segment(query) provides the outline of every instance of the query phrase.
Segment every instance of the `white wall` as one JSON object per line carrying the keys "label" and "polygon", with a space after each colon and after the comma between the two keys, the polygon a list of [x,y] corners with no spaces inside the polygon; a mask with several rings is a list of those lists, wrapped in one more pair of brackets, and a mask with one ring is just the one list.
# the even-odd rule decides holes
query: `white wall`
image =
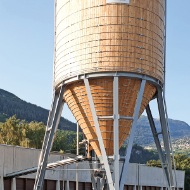
{"label": "white wall", "polygon": [[[127,175],[125,179],[125,184],[132,185],[148,186],[167,187],[167,183],[162,168],[150,167],[145,165],[141,165],[132,163],[130,164],[129,165],[129,169],[127,173]],[[79,177],[79,181],[84,182],[91,182],[90,173],[89,168],[90,170],[89,163],[86,161],[82,163],[79,163],[79,169],[83,169],[82,171],[80,170],[78,172]],[[76,164],[72,164],[72,165],[65,166],[64,169],[68,169],[68,171],[64,170],[64,173],[63,177],[66,182],[66,180],[75,181],[76,179]],[[184,186],[184,182],[185,172],[183,171],[176,171],[177,177],[177,183],[179,188],[183,188]],[[122,164],[120,164],[120,169],[122,166]]]}
{"label": "white wall", "polygon": [[[4,176],[9,173],[10,173],[38,166],[38,159],[40,154],[40,150],[34,149],[25,148],[14,146],[0,145],[0,176]],[[157,187],[167,186],[167,185],[163,171],[161,168],[149,167],[145,165],[130,164],[125,181],[126,184],[131,185],[152,186],[159,186]],[[47,171],[45,179],[59,180],[63,180],[76,181],[76,164],[71,164],[73,165],[69,165],[62,167],[56,168],[55,171]],[[78,165],[79,170],[78,173],[78,178],[80,182],[91,182],[89,162],[85,161],[86,162],[79,162]],[[184,171],[177,171],[178,187],[183,188],[184,184]],[[63,160],[63,155],[57,154],[51,154],[50,157],[49,162],[54,162],[59,160]],[[25,176],[21,176],[27,178],[35,178],[36,173]],[[120,167],[122,166],[120,163]]]}
{"label": "white wall", "polygon": [[[39,156],[40,154],[40,150],[35,149],[18,147],[19,146],[0,145],[0,176],[4,176],[9,173],[26,169],[34,167],[37,167],[38,163]],[[62,178],[62,172],[57,172],[47,171],[46,174],[45,178],[47,179],[58,180],[56,179]],[[49,160],[50,162],[54,162],[59,160],[63,160],[63,156],[57,154],[57,155],[51,154]],[[35,178],[35,175],[36,173],[28,175],[27,175],[27,178]],[[26,176],[22,176],[22,177],[26,177]]]}

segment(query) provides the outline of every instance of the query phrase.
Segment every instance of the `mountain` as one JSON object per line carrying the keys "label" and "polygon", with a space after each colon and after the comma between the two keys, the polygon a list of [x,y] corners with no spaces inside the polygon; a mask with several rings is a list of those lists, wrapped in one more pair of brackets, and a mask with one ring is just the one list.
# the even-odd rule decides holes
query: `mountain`
{"label": "mountain", "polygon": [[[49,114],[49,110],[43,108],[36,105],[32,104],[20,99],[20,98],[9,92],[2,89],[0,89],[0,122],[4,122],[6,119],[7,118],[12,116],[16,114],[17,118],[25,120],[29,122],[31,121],[35,121],[42,122],[45,124],[47,123],[47,119]],[[61,116],[59,127],[60,129],[76,131],[76,124],[62,117]]]}
{"label": "mountain", "polygon": [[[135,137],[135,143],[141,145],[148,145],[154,143],[154,141],[150,127],[148,119],[146,116],[141,116],[137,123],[137,129]],[[190,126],[186,123],[182,121],[170,119],[168,120],[169,124],[171,139],[175,140],[178,139],[189,138],[190,136]],[[161,131],[159,119],[154,119],[155,125],[157,129],[157,133]]]}
{"label": "mountain", "polygon": [[[23,119],[29,122],[32,121],[36,121],[40,122],[42,121],[45,125],[46,124],[49,112],[48,110],[22,100],[13,94],[4,90],[0,89],[0,122],[4,121],[9,117],[13,115],[16,115],[18,119]],[[154,144],[154,142],[149,124],[148,120],[146,116],[141,116],[137,124],[137,129],[135,137],[135,143],[140,145],[143,146],[147,146],[151,144]],[[190,126],[186,123],[182,121],[169,119],[169,123],[171,134],[172,139],[182,139],[187,138],[186,142],[190,142]],[[76,124],[62,117],[60,121],[60,123],[59,128],[62,129],[67,130],[76,131]],[[154,119],[158,132],[162,131],[161,130],[160,128],[160,124],[158,119]],[[185,142],[181,140],[177,141],[175,142]]]}

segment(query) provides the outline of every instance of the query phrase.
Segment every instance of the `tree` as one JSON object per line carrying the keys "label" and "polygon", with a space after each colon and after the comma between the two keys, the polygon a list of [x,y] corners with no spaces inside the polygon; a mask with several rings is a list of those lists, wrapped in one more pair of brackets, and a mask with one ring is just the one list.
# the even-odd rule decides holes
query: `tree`
{"label": "tree", "polygon": [[0,125],[0,143],[5,144],[17,145],[21,146],[24,142],[26,138],[26,131],[27,125],[25,121],[17,119],[15,115],[6,120],[6,122]]}
{"label": "tree", "polygon": [[[45,125],[41,122],[31,121],[33,122],[27,123],[27,122],[23,120],[17,119],[15,115],[7,119],[5,123],[0,123],[0,142],[1,144],[5,144],[16,145],[25,147],[36,148],[40,149],[42,146],[43,141],[45,132]],[[76,132],[71,131],[67,131],[57,130],[52,149],[54,151],[60,151],[65,152],[76,153]],[[82,136],[83,135],[80,135],[80,140]]]}
{"label": "tree", "polygon": [[60,151],[64,152],[66,149],[67,144],[66,141],[66,137],[63,131],[59,130],[57,130],[56,135],[54,139],[52,150],[55,151]]}
{"label": "tree", "polygon": [[41,148],[45,131],[45,127],[43,123],[41,122],[33,122],[27,123],[27,122],[23,120],[17,119],[15,115],[7,119],[5,123],[0,124],[0,143],[3,144],[7,144],[21,146],[26,147],[37,148]]}
{"label": "tree", "polygon": [[[53,145],[52,150],[55,151],[59,151],[73,153],[75,154],[76,152],[76,134],[77,136],[76,132],[71,131],[67,131],[57,130]],[[80,134],[80,138],[81,140],[81,136]]]}
{"label": "tree", "polygon": [[40,149],[42,146],[44,136],[45,132],[45,125],[41,122],[40,122],[33,121],[28,124],[28,127],[26,131],[26,137],[29,143],[28,147]]}
{"label": "tree", "polygon": [[160,160],[149,160],[147,163],[148,166],[158,167],[162,167]]}
{"label": "tree", "polygon": [[[177,171],[178,170],[184,170],[185,172],[185,190],[189,190],[190,188],[190,158],[186,155],[180,154],[176,154],[175,156],[174,154],[174,158]],[[161,167],[161,163],[160,160],[151,160],[147,162],[147,165],[151,166],[160,167]]]}

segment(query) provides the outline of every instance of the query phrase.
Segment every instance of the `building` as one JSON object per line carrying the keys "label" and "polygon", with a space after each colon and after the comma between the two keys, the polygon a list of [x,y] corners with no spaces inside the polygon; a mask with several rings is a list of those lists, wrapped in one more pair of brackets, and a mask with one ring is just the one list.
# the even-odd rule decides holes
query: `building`
{"label": "building", "polygon": [[[19,171],[37,166],[40,153],[40,150],[35,149],[18,147],[19,146],[0,145],[0,190],[33,190],[34,181],[36,173],[26,175],[14,178],[4,179],[6,175],[16,171]],[[62,166],[51,170],[47,170],[45,178],[44,186],[44,190],[76,190],[76,176],[78,179],[78,184],[79,190],[87,190],[92,189],[90,169],[89,162],[85,161],[83,162],[75,163],[70,165]],[[165,180],[163,172],[161,168],[147,167],[149,166],[134,164],[130,164],[128,173],[125,184],[126,184],[125,189],[130,190],[138,190],[136,189],[145,190],[165,190],[167,184]],[[184,178],[185,174],[184,171],[177,171],[177,183],[180,190],[184,190]],[[49,160],[50,162],[54,162],[65,159],[67,157],[61,154],[55,153],[57,154],[51,154]],[[78,168],[76,173],[76,167]]]}

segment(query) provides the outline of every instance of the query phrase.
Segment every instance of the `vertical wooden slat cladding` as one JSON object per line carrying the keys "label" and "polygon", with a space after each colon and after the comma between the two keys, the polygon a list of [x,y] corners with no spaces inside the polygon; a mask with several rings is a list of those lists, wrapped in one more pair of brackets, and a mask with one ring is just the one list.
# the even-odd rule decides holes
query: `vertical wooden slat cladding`
{"label": "vertical wooden slat cladding", "polygon": [[[33,188],[35,180],[34,179],[20,178],[16,178],[16,190],[33,190]],[[44,180],[43,190],[56,190],[56,181],[54,180]],[[11,179],[7,179],[5,180],[4,181],[4,190],[11,190]],[[63,187],[63,180],[60,185],[60,190],[64,190]],[[74,181],[73,183],[75,183]]]}
{"label": "vertical wooden slat cladding", "polygon": [[26,185],[25,180],[24,178],[16,178],[16,190],[25,190],[25,183]]}
{"label": "vertical wooden slat cladding", "polygon": [[76,182],[70,181],[69,182],[69,190],[76,190]]}
{"label": "vertical wooden slat cladding", "polygon": [[11,190],[11,179],[7,179],[5,180],[4,181],[4,190]]}
{"label": "vertical wooden slat cladding", "polygon": [[85,185],[85,190],[91,190],[92,188],[92,183],[90,183],[86,182]]}
{"label": "vertical wooden slat cladding", "polygon": [[135,186],[129,185],[128,184],[128,189],[126,190],[133,190],[133,187]]}
{"label": "vertical wooden slat cladding", "polygon": [[[91,190],[92,188],[92,183],[88,182],[79,182],[78,185],[78,189],[81,190]],[[76,190],[76,182],[72,181],[70,181],[69,184],[69,189],[72,190]],[[66,189],[66,182],[65,184],[65,188],[63,189]]]}
{"label": "vertical wooden slat cladding", "polygon": [[43,190],[47,190],[47,180],[44,180],[43,186]]}
{"label": "vertical wooden slat cladding", "polygon": [[142,190],[160,190],[160,187],[150,186],[144,186],[143,185]]}
{"label": "vertical wooden slat cladding", "polygon": [[63,183],[65,182],[61,181],[60,182],[60,190],[64,190],[64,186]]}
{"label": "vertical wooden slat cladding", "polygon": [[35,181],[34,179],[26,179],[26,190],[33,190],[33,188]]}
{"label": "vertical wooden slat cladding", "polygon": [[67,186],[67,181],[64,181],[64,188],[63,189],[65,190]]}
{"label": "vertical wooden slat cladding", "polygon": [[[35,180],[33,179],[20,178],[16,178],[16,190],[33,190],[33,188]],[[44,183],[43,189],[46,190],[56,190],[56,181],[54,180],[45,180]],[[88,182],[79,182],[79,190],[92,190],[92,183]],[[11,190],[11,179],[7,179],[5,180],[4,181],[4,190]],[[142,186],[142,190],[160,190],[161,188],[162,187],[150,186]],[[76,190],[76,182],[74,181],[69,181],[69,189],[72,190]],[[65,190],[67,186],[66,184],[66,180],[64,183],[64,188],[63,185],[63,181],[60,181],[60,190]],[[125,185],[124,188],[124,190],[133,190],[134,188],[134,186],[132,185]],[[136,185],[136,190],[140,190],[141,188],[137,186]],[[163,186],[163,190],[165,190],[168,188],[164,187]],[[182,190],[182,188],[179,188],[179,190]],[[175,189],[177,190],[177,188]]]}
{"label": "vertical wooden slat cladding", "polygon": [[[78,189],[81,190],[91,190],[92,188],[92,183],[88,182],[79,182],[78,185]],[[76,188],[76,182],[72,181],[70,181],[69,184],[70,190],[75,190]],[[66,188],[66,183],[65,185],[65,190]]]}
{"label": "vertical wooden slat cladding", "polygon": [[52,180],[47,180],[46,183],[46,190],[55,190],[56,188],[56,181]]}
{"label": "vertical wooden slat cladding", "polygon": [[79,182],[78,186],[79,188],[79,190],[85,190],[85,183],[83,182]]}
{"label": "vertical wooden slat cladding", "polygon": [[124,188],[124,190],[133,190],[134,186],[132,185],[125,185]]}

